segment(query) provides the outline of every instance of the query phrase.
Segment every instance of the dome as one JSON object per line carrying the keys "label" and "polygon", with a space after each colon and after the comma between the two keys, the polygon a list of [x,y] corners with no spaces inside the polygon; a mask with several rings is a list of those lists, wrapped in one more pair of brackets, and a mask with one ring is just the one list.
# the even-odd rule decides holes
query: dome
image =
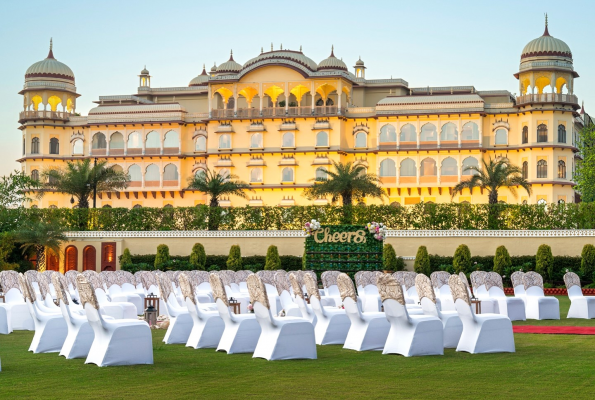
{"label": "dome", "polygon": [[356,66],[364,66],[364,62],[361,59],[361,55],[358,60],[357,62],[356,60]]}
{"label": "dome", "polygon": [[217,69],[217,73],[236,73],[242,70],[242,65],[236,62],[233,58],[233,52],[231,52],[230,59],[226,62],[220,65]]}
{"label": "dome", "polygon": [[143,70],[142,69],[140,74],[143,75],[149,75],[149,71],[146,68],[146,64]]}
{"label": "dome", "polygon": [[207,73],[206,72],[205,66],[203,64],[203,69],[201,74],[197,76],[190,81],[189,86],[204,86],[208,81],[209,77]]}
{"label": "dome", "polygon": [[326,59],[322,61],[318,64],[318,70],[342,70],[347,71],[347,67],[345,63],[341,60],[337,59],[334,55],[334,48],[333,46],[331,53],[331,55]]}
{"label": "dome", "polygon": [[53,54],[52,43],[50,40],[50,49],[47,58],[41,61],[35,63],[28,68],[25,75],[25,80],[32,78],[53,78],[69,80],[74,82],[75,79],[74,74],[70,68],[65,64],[55,59]]}
{"label": "dome", "polygon": [[542,36],[531,41],[525,46],[522,52],[521,59],[532,57],[544,57],[550,56],[572,58],[572,54],[570,48],[565,42],[550,35],[546,24],[545,30]]}
{"label": "dome", "polygon": [[297,63],[305,67],[311,71],[317,71],[317,65],[315,61],[304,55],[300,48],[300,51],[286,50],[279,50],[262,53],[256,57],[251,59],[244,64],[243,68],[246,68],[259,62],[265,60],[279,60],[279,62],[292,61]]}
{"label": "dome", "polygon": [[216,73],[217,71],[217,66],[215,62],[212,68],[211,66],[210,72],[212,73]]}

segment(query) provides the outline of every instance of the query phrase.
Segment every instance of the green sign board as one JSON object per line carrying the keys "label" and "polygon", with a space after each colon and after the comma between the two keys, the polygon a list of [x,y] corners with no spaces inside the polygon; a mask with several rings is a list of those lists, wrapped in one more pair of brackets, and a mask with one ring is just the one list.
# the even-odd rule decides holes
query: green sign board
{"label": "green sign board", "polygon": [[315,271],[336,270],[347,272],[353,272],[363,270],[383,270],[383,241],[375,239],[365,226],[351,225],[338,225],[326,226],[322,225],[318,230],[314,231],[306,239],[305,245],[306,269]]}

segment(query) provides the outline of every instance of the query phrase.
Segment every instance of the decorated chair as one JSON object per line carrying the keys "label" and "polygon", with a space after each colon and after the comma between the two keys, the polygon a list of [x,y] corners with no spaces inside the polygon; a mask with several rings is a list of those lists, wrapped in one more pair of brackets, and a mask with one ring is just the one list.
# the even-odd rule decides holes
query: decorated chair
{"label": "decorated chair", "polygon": [[[439,300],[439,306],[442,311],[455,311],[454,303],[448,283],[448,279],[450,278],[450,273],[443,271],[433,271],[430,276],[431,282],[436,296]],[[416,285],[416,289],[421,299],[418,287]]]}
{"label": "decorated chair", "polygon": [[104,283],[110,298],[112,302],[119,303],[130,303],[134,305],[136,309],[135,314],[140,315],[144,313],[144,301],[139,295],[129,291],[125,292],[122,287],[119,274],[115,271],[103,271],[99,273]]}
{"label": "decorated chair", "polygon": [[220,342],[225,326],[223,321],[217,311],[207,311],[198,306],[195,296],[193,288],[189,279],[184,272],[178,278],[182,294],[186,303],[187,308],[193,321],[193,326],[186,345],[187,347],[191,347],[196,349],[201,348],[216,348]]}
{"label": "decorated chair", "polygon": [[527,319],[534,319],[538,320],[551,319],[559,320],[560,316],[559,303],[558,299],[552,296],[545,296],[543,286],[543,280],[540,274],[534,271],[528,271],[523,277],[525,291],[526,313]]}
{"label": "decorated chair", "polygon": [[59,352],[63,345],[67,335],[67,327],[65,321],[60,313],[50,313],[40,310],[37,306],[37,302],[36,293],[28,279],[25,275],[19,274],[19,284],[35,326],[35,333],[29,349],[34,353],[42,353]]}
{"label": "decorated chair", "polygon": [[429,315],[408,315],[406,304],[403,294],[402,288],[391,274],[384,274],[378,278],[378,288],[383,304],[386,317],[390,324],[390,329],[382,354],[400,354],[406,357],[428,355],[443,355],[444,351],[443,340],[443,324],[437,316]]}
{"label": "decorated chair", "polygon": [[282,309],[282,305],[276,285],[275,280],[275,275],[278,271],[260,270],[256,274],[261,280],[265,286],[271,309],[274,315],[278,315]]}
{"label": "decorated chair", "polygon": [[[443,348],[456,348],[459,342],[463,329],[463,325],[459,316],[456,310],[452,311],[442,311],[437,305],[437,297],[431,281],[428,277],[423,274],[416,275],[416,289],[420,298],[421,306],[425,315],[435,316],[441,320],[443,328]],[[448,284],[444,286],[448,287]]]}
{"label": "decorated chair", "polygon": [[69,296],[66,287],[57,275],[61,275],[57,273],[52,276],[52,281],[53,285],[56,290],[57,298],[61,312],[67,327],[67,335],[59,354],[67,359],[82,358],[87,357],[94,338],[94,332],[87,319],[86,316],[78,313],[72,312]]}
{"label": "decorated chair", "polygon": [[216,351],[224,351],[229,354],[240,353],[254,353],[261,333],[261,328],[256,318],[255,314],[236,314],[230,311],[227,295],[220,275],[211,272],[210,277],[210,284],[213,291],[213,296],[220,316],[224,323],[225,327]]}
{"label": "decorated chair", "polygon": [[236,271],[235,274],[235,282],[238,286],[239,287],[239,291],[244,294],[248,294],[247,284],[246,281],[248,276],[253,274],[253,272],[249,270],[242,270],[240,271]]}
{"label": "decorated chair", "polygon": [[321,274],[321,279],[326,297],[335,301],[335,306],[341,306],[341,295],[340,295],[337,283],[337,278],[341,271],[326,271]]}
{"label": "decorated chair", "polygon": [[183,344],[187,343],[193,326],[193,321],[187,309],[179,304],[175,294],[172,292],[171,283],[167,275],[162,274],[157,278],[158,282],[161,302],[165,304],[164,309],[169,318],[169,325],[163,340],[164,343],[169,344]]}
{"label": "decorated chair", "polygon": [[290,292],[291,291],[290,286],[289,278],[287,273],[283,271],[280,271],[275,273],[275,283],[281,304],[281,306],[287,316],[302,317],[302,313],[299,306],[294,302]]}
{"label": "decorated chair", "polygon": [[303,279],[303,271],[294,271],[289,274],[289,279],[291,286],[295,304],[299,307],[302,317],[308,320],[316,327],[317,321],[317,317],[313,310],[311,305],[307,304],[305,298],[301,283],[298,278],[300,275]]}
{"label": "decorated chair", "polygon": [[485,281],[488,273],[485,271],[473,271],[470,275],[471,282],[473,290],[474,297],[481,301],[481,313],[498,313],[498,300],[491,298],[486,288]]}
{"label": "decorated chair", "polygon": [[498,314],[475,314],[473,311],[467,289],[458,275],[452,275],[449,279],[449,284],[455,304],[456,309],[463,325],[463,331],[456,350],[475,354],[477,353],[514,352],[515,348],[512,324],[508,317]]}
{"label": "decorated chair", "polygon": [[153,364],[153,351],[151,330],[146,322],[136,319],[109,320],[104,318],[100,312],[100,305],[96,296],[97,291],[82,274],[77,277],[77,283],[82,305],[85,311],[88,321],[94,332],[94,339],[85,362],[87,364],[91,363],[101,367],[106,366],[148,364]]}
{"label": "decorated chair", "polygon": [[272,315],[266,288],[259,276],[255,274],[247,277],[247,284],[255,315],[262,331],[253,355],[254,358],[263,358],[269,360],[300,359],[316,359],[317,357],[314,327],[309,321],[303,318],[289,317],[276,317]]}
{"label": "decorated chair", "polygon": [[[216,310],[216,307],[214,303],[209,282],[209,276],[208,272],[204,271],[194,271],[186,271],[185,274],[189,279],[191,284],[194,289],[195,296],[197,303],[204,304],[203,308],[206,307],[210,308],[212,310]],[[176,296],[179,302],[183,307],[185,303],[180,296]],[[203,288],[208,287],[208,291]],[[178,279],[179,282],[179,276]]]}
{"label": "decorated chair", "polygon": [[[137,318],[137,309],[134,304],[126,302],[114,302],[110,301],[105,291],[103,281],[97,272],[90,270],[85,270],[82,274],[87,282],[94,288],[95,294],[99,305],[100,303],[102,313],[116,319],[133,319]],[[77,285],[79,281],[77,276]]]}
{"label": "decorated chair", "polygon": [[[37,272],[36,274],[37,281],[37,285],[36,298],[35,304],[38,309],[43,312],[53,314],[61,314],[60,308],[55,304],[52,297],[50,293],[50,289],[45,276]],[[25,274],[30,286],[33,286],[30,279],[34,274]],[[26,271],[29,272],[35,272],[37,271]]]}
{"label": "decorated chair", "polygon": [[[215,272],[220,278],[225,287],[226,293],[229,299],[233,297],[237,301],[240,303],[240,313],[246,313],[248,306],[250,303],[250,299],[249,294],[233,290],[231,284],[233,279],[235,279],[235,273],[232,271],[223,270]],[[274,283],[274,274],[272,283]],[[276,288],[275,291],[276,294]],[[280,302],[279,305],[280,308]]]}
{"label": "decorated chair", "polygon": [[515,272],[511,274],[511,280],[514,292],[515,297],[521,298],[526,304],[526,294],[524,286],[524,282],[523,278],[525,273],[522,271],[515,271]]}
{"label": "decorated chair", "polygon": [[19,285],[19,274],[13,270],[0,271],[0,286],[5,296],[5,302],[0,304],[0,333],[5,334],[11,333],[14,330],[27,330],[31,331],[35,329],[34,322]]}
{"label": "decorated chair", "polygon": [[78,271],[70,270],[71,271],[67,271],[64,275],[66,279],[67,283],[66,289],[69,294],[71,298],[78,301],[79,299],[78,293],[76,288],[77,288],[76,280],[79,273]]}
{"label": "decorated chair", "polygon": [[568,271],[564,276],[564,280],[567,290],[568,296],[571,302],[571,304],[566,318],[577,318],[588,319],[595,318],[595,296],[584,296],[582,290],[580,280],[577,274]]}
{"label": "decorated chair", "polygon": [[118,277],[119,283],[123,293],[131,294],[135,294],[139,296],[141,300],[141,305],[144,306],[144,299],[146,296],[144,290],[141,288],[137,288],[137,284],[136,279],[134,275],[128,271],[120,270],[115,271]]}
{"label": "decorated chair", "polygon": [[485,277],[485,287],[488,292],[490,297],[497,300],[498,304],[497,309],[499,314],[505,315],[509,317],[511,321],[526,320],[525,308],[525,304],[522,299],[515,297],[509,297],[505,295],[503,285],[502,278],[497,272],[489,272]]}
{"label": "decorated chair", "polygon": [[354,279],[357,292],[358,296],[360,296],[361,297],[364,293],[363,289],[362,280],[361,279],[364,274],[367,271],[360,271],[362,270],[358,271],[354,274]]}
{"label": "decorated chair", "polygon": [[375,350],[383,349],[390,329],[390,325],[385,316],[384,312],[362,312],[361,301],[356,297],[354,284],[348,275],[341,273],[337,278],[337,282],[341,297],[347,315],[351,321],[351,325],[345,341],[344,348],[358,351]]}
{"label": "decorated chair", "polygon": [[413,271],[403,271],[402,277],[403,281],[404,295],[406,303],[409,304],[418,305],[419,301],[419,297],[416,290],[415,284],[415,280],[417,273]]}
{"label": "decorated chair", "polygon": [[381,311],[382,305],[381,299],[378,290],[377,284],[377,280],[383,273],[379,271],[362,271],[364,272],[361,276],[360,280],[362,287],[362,291],[360,297],[362,301],[362,306],[363,311],[368,312],[376,312]]}

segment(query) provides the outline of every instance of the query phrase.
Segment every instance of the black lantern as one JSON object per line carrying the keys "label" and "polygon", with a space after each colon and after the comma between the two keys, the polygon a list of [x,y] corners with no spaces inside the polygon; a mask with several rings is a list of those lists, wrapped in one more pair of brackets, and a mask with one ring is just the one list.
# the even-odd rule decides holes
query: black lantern
{"label": "black lantern", "polygon": [[145,311],[144,316],[145,320],[149,325],[151,327],[155,326],[157,322],[157,311],[154,306],[150,304]]}

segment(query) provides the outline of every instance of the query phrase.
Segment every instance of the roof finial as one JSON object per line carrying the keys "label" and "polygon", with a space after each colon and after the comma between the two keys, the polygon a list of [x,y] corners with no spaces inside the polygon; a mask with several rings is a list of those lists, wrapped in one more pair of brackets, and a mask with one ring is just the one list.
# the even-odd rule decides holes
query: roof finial
{"label": "roof finial", "polygon": [[335,57],[334,54],[334,45],[332,45],[331,53],[330,57]]}
{"label": "roof finial", "polygon": [[261,45],[261,54],[263,54],[263,48]]}
{"label": "roof finial", "polygon": [[231,50],[230,53],[230,57],[229,61],[234,61],[233,56],[233,50]]}
{"label": "roof finial", "polygon": [[302,52],[302,45],[300,45],[300,52]]}
{"label": "roof finial", "polygon": [[584,100],[583,99],[582,104],[581,110],[580,114],[585,114],[584,104]]}
{"label": "roof finial", "polygon": [[53,50],[53,38],[50,38],[50,45],[49,52],[47,58],[49,58],[54,59]]}
{"label": "roof finial", "polygon": [[271,51],[273,51],[273,44],[271,41]]}
{"label": "roof finial", "polygon": [[280,50],[283,50],[283,47],[281,42],[280,46]]}
{"label": "roof finial", "polygon": [[545,28],[543,36],[550,36],[548,29],[548,17],[546,12],[545,15]]}

